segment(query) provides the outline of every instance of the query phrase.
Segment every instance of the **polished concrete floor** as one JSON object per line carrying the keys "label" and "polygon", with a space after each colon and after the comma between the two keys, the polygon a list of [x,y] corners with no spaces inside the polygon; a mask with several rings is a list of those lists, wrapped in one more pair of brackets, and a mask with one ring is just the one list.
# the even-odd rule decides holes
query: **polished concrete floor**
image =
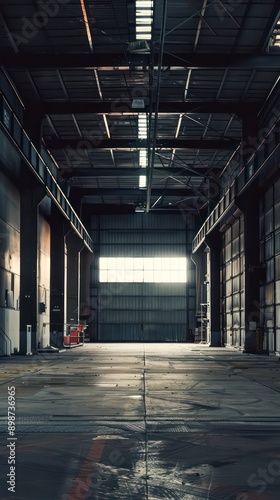
{"label": "polished concrete floor", "polygon": [[[0,465],[0,500],[118,500],[134,499],[243,500],[280,500],[280,363],[277,358],[243,354],[233,349],[208,347],[203,345],[166,343],[162,344],[89,344],[57,354],[45,354],[0,358],[0,428],[1,432]],[[15,388],[16,436],[10,437],[7,426],[8,391],[11,386]],[[16,455],[15,473],[16,481],[15,492],[7,490],[13,483],[7,483],[14,451]]]}

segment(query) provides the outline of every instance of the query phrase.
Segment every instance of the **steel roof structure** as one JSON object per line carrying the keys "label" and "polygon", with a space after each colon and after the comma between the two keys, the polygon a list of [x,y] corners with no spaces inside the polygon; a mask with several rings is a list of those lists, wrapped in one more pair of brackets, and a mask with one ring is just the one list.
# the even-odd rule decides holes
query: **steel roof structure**
{"label": "steel roof structure", "polygon": [[[256,119],[279,76],[280,50],[276,43],[275,27],[279,17],[279,4],[275,1],[243,0],[237,1],[223,0],[54,0],[50,2],[31,0],[2,0],[0,11],[0,64],[25,107],[25,127],[33,142],[48,150],[57,167],[57,177],[68,194],[93,213],[108,211],[131,211],[140,206],[147,212],[151,210],[178,210],[183,202],[201,214],[210,203],[208,188],[212,177],[219,178],[234,151],[240,147],[248,119]],[[146,130],[141,134],[140,119],[146,120]],[[139,184],[140,175],[145,178],[144,186]],[[141,160],[141,151],[145,155],[146,163]]]}

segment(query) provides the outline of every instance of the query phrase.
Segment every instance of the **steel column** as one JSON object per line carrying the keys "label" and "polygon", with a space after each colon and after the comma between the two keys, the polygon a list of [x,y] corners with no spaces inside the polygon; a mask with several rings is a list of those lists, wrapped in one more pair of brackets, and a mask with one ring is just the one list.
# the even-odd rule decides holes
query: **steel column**
{"label": "steel column", "polygon": [[210,302],[209,306],[210,318],[210,346],[214,347],[221,346],[221,337],[220,314],[221,314],[220,307],[220,272],[221,264],[220,260],[222,244],[222,236],[219,231],[215,231],[206,236],[205,241],[210,250],[210,274],[209,278],[210,294]]}
{"label": "steel column", "polygon": [[259,234],[259,197],[258,182],[255,181],[250,190],[250,195],[247,193],[238,198],[237,204],[244,214],[244,239],[245,261],[245,343],[244,347],[246,351],[255,351],[257,346],[256,343],[256,329],[259,325],[260,315],[259,291],[260,289],[260,278],[263,271],[259,258],[259,245],[260,241]]}
{"label": "steel column", "polygon": [[64,235],[66,231],[66,227],[70,225],[65,220],[57,207],[53,206],[50,220],[51,230],[51,281],[50,304],[50,332],[55,331],[59,332],[58,339],[63,334],[65,319],[65,302],[67,298],[65,295],[65,254]]}
{"label": "steel column", "polygon": [[67,299],[66,308],[66,324],[79,324],[79,319],[80,313],[79,308],[80,286],[80,260],[79,253],[83,247],[83,242],[79,239],[74,231],[70,230],[67,235],[65,235],[67,269],[66,270],[66,294]]}
{"label": "steel column", "polygon": [[21,190],[20,240],[20,245],[21,249],[20,256],[20,266],[21,270],[20,287],[20,354],[26,354],[27,338],[26,333],[27,329],[27,325],[31,325],[31,329],[32,341],[31,348],[34,353],[37,349],[37,320],[38,311],[37,268],[37,258],[38,250],[37,246],[38,218],[38,206],[45,196],[45,188],[41,186],[37,187],[29,187],[25,184]]}

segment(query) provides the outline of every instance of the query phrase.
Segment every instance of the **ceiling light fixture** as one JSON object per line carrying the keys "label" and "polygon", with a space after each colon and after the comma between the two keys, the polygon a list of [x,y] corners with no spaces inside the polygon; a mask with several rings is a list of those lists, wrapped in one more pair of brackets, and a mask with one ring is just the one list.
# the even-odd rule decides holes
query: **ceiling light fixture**
{"label": "ceiling light fixture", "polygon": [[82,9],[83,18],[86,30],[88,41],[91,50],[93,53],[93,43],[91,34],[89,21],[88,17],[84,0],[80,0],[81,9]]}
{"label": "ceiling light fixture", "polygon": [[150,53],[150,46],[147,40],[143,39],[145,40],[140,40],[129,42],[128,46],[128,50],[130,53],[141,54],[145,53],[148,54]]}
{"label": "ceiling light fixture", "polygon": [[276,46],[280,47],[280,18],[277,22],[275,27],[273,31],[273,45]]}
{"label": "ceiling light fixture", "polygon": [[136,40],[151,40],[152,36],[152,27],[154,0],[136,0]]}
{"label": "ceiling light fixture", "polygon": [[[139,113],[138,118],[138,139],[141,139],[146,140],[148,136],[148,130],[147,117],[146,113]],[[148,160],[147,149],[141,149],[139,152],[139,166],[146,169],[148,164]],[[139,178],[139,189],[146,189],[147,184],[147,180],[146,175],[140,175]]]}
{"label": "ceiling light fixture", "polygon": [[133,99],[132,102],[131,108],[134,109],[141,109],[145,108],[145,103],[144,99]]}

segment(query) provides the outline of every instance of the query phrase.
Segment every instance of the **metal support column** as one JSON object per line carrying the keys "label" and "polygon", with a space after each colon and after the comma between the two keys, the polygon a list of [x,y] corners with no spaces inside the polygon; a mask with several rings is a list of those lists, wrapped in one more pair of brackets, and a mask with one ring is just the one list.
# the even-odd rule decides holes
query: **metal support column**
{"label": "metal support column", "polygon": [[34,145],[40,153],[41,142],[42,136],[42,121],[43,117],[41,111],[33,108],[31,110],[27,109],[24,113],[24,125],[23,123],[24,128],[31,140]]}
{"label": "metal support column", "polygon": [[220,231],[214,231],[206,236],[205,240],[210,250],[210,274],[209,278],[210,294],[210,302],[209,306],[210,320],[210,334],[209,345],[213,347],[221,346],[221,333],[220,318],[221,314],[220,307],[220,272],[221,264],[220,259],[222,244],[222,237]]}
{"label": "metal support column", "polygon": [[80,283],[81,279],[80,274],[80,255],[79,253],[82,249],[84,245],[82,240],[77,236],[74,230],[70,230],[65,237],[67,267],[66,274],[67,272],[66,285],[67,298],[66,311],[66,324],[78,324],[80,317]]}
{"label": "metal support column", "polygon": [[93,261],[95,256],[84,246],[80,253],[80,270],[81,274],[80,293],[80,318],[81,323],[87,324],[91,323],[92,315],[90,300],[90,294],[91,272],[91,265]]}
{"label": "metal support column", "polygon": [[57,208],[53,205],[50,219],[51,231],[51,274],[50,309],[50,326],[51,340],[52,338],[54,344],[57,336],[58,343],[63,340],[65,317],[65,246],[64,235],[70,226]]}
{"label": "metal support column", "polygon": [[205,302],[204,284],[205,278],[207,271],[207,263],[205,249],[205,245],[203,245],[193,254],[191,258],[195,265],[196,281],[196,308],[195,312],[197,324],[200,326],[196,329],[195,340],[196,342],[201,341],[202,322],[201,319],[201,304]]}
{"label": "metal support column", "polygon": [[258,144],[258,139],[257,141],[259,129],[258,121],[257,110],[253,111],[242,116],[242,139],[243,139],[241,152],[243,156],[243,166],[246,165],[253,152],[255,152]]}
{"label": "metal support column", "polygon": [[38,208],[45,195],[45,188],[41,186],[37,187],[36,186],[30,187],[26,185],[21,188],[21,206],[20,229],[20,248],[21,246],[20,259],[21,276],[20,283],[20,353],[25,354],[27,347],[27,325],[31,325],[31,347],[32,351],[36,351],[37,347],[37,317],[38,311],[37,288],[37,237],[38,215]]}
{"label": "metal support column", "polygon": [[250,190],[250,194],[247,193],[239,197],[237,203],[244,215],[244,238],[245,260],[245,343],[244,347],[246,351],[256,351],[256,333],[260,318],[259,303],[260,277],[263,269],[260,263],[259,256],[259,200],[258,181],[255,181]]}

